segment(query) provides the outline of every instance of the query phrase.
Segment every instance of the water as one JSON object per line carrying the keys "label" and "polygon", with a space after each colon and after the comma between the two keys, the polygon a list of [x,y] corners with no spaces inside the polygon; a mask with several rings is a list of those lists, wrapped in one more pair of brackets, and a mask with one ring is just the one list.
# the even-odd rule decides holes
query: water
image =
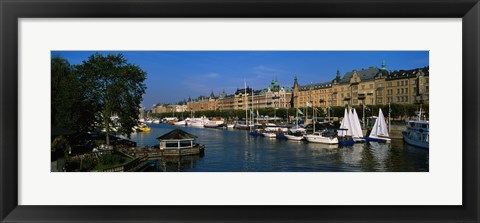
{"label": "water", "polygon": [[358,171],[371,172],[380,171],[429,172],[429,155],[428,150],[415,147],[404,144],[403,140],[392,140],[391,144],[372,143],[356,144],[352,146],[342,147],[296,141],[282,140],[250,136],[247,131],[232,129],[220,129],[185,127],[181,127],[163,124],[149,124],[151,131],[147,133],[134,133],[130,138],[140,146],[150,146],[158,144],[156,138],[174,129],[179,128],[194,135],[198,136],[197,142],[205,145],[205,153],[203,157],[198,156],[191,156],[155,159],[149,161],[149,165],[141,171],[173,171],[196,172],[336,172],[340,171],[353,172]]}

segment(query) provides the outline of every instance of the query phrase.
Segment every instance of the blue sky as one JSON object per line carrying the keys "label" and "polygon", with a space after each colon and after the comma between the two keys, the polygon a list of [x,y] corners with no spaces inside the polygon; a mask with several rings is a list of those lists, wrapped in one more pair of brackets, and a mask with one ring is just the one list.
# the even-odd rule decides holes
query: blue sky
{"label": "blue sky", "polygon": [[[115,53],[122,53],[129,62],[140,66],[147,74],[146,86],[147,90],[143,100],[143,106],[149,108],[156,103],[173,103],[190,97],[195,98],[201,95],[209,96],[212,90],[216,95],[224,89],[229,95],[239,88],[243,88],[245,79],[248,86],[258,89],[262,89],[268,86],[273,79],[277,78],[281,86],[292,86],[295,74],[300,84],[305,84],[332,81],[338,68],[342,75],[355,69],[359,70],[373,66],[380,67],[383,59],[386,63],[388,70],[412,69],[429,65],[429,51],[423,51],[97,51],[102,54]],[[60,55],[72,64],[80,64],[96,51],[52,51],[52,56]]]}

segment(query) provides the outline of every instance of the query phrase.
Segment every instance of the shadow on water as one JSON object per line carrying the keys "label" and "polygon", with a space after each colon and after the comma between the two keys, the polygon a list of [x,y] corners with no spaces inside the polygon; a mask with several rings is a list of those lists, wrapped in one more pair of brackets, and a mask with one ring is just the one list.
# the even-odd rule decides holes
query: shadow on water
{"label": "shadow on water", "polygon": [[144,168],[139,171],[141,172],[176,172],[189,171],[195,168],[195,163],[202,157],[198,155],[187,156],[163,157],[149,160],[147,164]]}

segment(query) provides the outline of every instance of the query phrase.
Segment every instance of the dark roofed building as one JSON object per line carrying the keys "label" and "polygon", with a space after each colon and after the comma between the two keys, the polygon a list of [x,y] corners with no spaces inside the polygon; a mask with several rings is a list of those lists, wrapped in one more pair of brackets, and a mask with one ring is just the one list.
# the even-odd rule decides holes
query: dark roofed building
{"label": "dark roofed building", "polygon": [[179,149],[192,148],[196,146],[195,139],[198,137],[180,129],[175,129],[157,138],[159,142],[159,147],[161,150],[166,149]]}
{"label": "dark roofed building", "polygon": [[348,71],[340,81],[340,84],[349,84],[351,81],[352,76],[356,73],[362,82],[374,80],[377,76],[377,75],[380,71],[380,69],[374,67],[370,67],[367,69],[363,69],[359,71],[356,70],[349,72]]}

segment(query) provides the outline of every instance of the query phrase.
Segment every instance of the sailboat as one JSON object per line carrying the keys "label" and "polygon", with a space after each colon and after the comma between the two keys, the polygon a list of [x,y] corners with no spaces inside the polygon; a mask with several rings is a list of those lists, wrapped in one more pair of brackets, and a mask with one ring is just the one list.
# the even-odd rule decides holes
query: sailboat
{"label": "sailboat", "polygon": [[355,142],[357,143],[366,141],[363,137],[363,135],[360,122],[355,108],[353,108],[353,113],[351,117],[352,119],[351,121],[352,129],[354,129],[352,137]]}
{"label": "sailboat", "polygon": [[299,110],[297,107],[296,116],[296,126],[289,129],[289,133],[284,135],[286,138],[286,139],[299,141],[304,139],[304,133],[307,131],[303,128],[299,127],[298,122],[298,118]]}
{"label": "sailboat", "polygon": [[366,141],[383,142],[390,142],[389,134],[383,113],[381,109],[379,109],[379,113],[378,117],[375,122],[370,134],[369,137],[365,137]]}
{"label": "sailboat", "polygon": [[351,128],[349,113],[347,108],[345,108],[343,120],[342,121],[337,134],[339,138],[339,144],[344,145],[352,145],[356,142],[352,139],[349,139],[348,135],[349,136],[353,135],[352,130],[352,126]]}
{"label": "sailboat", "polygon": [[329,136],[325,135],[327,132],[327,130],[324,130],[320,132],[316,132],[315,129],[316,119],[315,110],[315,109],[312,105],[313,111],[313,134],[309,134],[305,135],[305,138],[307,142],[319,143],[326,144],[339,144],[338,138],[335,136],[331,135]]}
{"label": "sailboat", "polygon": [[344,117],[342,121],[341,125],[338,131],[338,136],[340,137],[339,142],[340,144],[345,145],[353,145],[354,143],[365,142],[362,131],[358,116],[356,110],[353,108],[352,110],[345,108]]}

